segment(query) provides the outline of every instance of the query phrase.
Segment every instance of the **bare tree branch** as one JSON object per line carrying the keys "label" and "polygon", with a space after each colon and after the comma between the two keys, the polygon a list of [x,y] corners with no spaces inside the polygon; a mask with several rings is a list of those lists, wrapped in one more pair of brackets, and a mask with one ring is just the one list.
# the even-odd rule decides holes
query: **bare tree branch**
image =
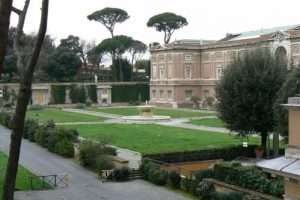
{"label": "bare tree branch", "polygon": [[22,14],[22,11],[19,9],[13,6],[12,7],[12,11],[17,14],[20,15]]}

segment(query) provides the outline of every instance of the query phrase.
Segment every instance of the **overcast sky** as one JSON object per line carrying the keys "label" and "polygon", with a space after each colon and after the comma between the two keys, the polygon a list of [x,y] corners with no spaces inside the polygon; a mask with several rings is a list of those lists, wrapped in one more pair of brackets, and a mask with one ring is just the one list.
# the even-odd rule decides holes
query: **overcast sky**
{"label": "overcast sky", "polygon": [[[89,21],[86,16],[97,10],[100,10],[106,7],[113,7],[120,8],[128,12],[130,18],[121,24],[117,24],[115,28],[115,35],[121,34],[130,36],[147,44],[151,42],[158,42],[163,43],[163,33],[156,32],[154,28],[148,28],[146,24],[149,18],[154,15],[164,12],[172,12],[184,16],[187,20],[189,25],[175,32],[171,40],[188,39],[221,39],[227,33],[233,33],[287,25],[300,24],[300,0],[208,0],[109,0],[50,0],[50,6],[48,22],[48,29],[47,33],[56,39],[56,44],[58,44],[60,39],[72,34],[89,41],[94,40],[98,43],[104,39],[110,37],[109,31],[102,25],[99,22]],[[41,0],[32,0],[25,25],[25,33],[37,32],[40,15]],[[14,7],[22,8],[24,0],[14,0]],[[16,25],[17,19],[14,13],[11,20],[11,25]]]}

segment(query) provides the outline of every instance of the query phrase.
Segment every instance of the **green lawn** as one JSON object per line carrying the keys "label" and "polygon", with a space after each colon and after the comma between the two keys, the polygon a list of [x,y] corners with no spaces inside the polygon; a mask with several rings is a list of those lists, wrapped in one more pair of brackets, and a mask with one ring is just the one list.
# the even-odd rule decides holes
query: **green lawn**
{"label": "green lawn", "polygon": [[[224,146],[241,144],[241,141],[228,134],[205,131],[194,130],[182,128],[172,127],[150,124],[97,124],[93,125],[64,125],[64,127],[73,128],[77,129],[81,137],[83,137],[95,140],[103,138],[110,140],[112,144],[124,148],[136,151],[143,153],[166,152],[176,151],[193,150],[204,148],[222,147]],[[249,137],[250,139],[249,144],[257,144],[261,141],[259,137]]]}
{"label": "green lawn", "polygon": [[217,118],[209,118],[205,119],[193,119],[188,122],[190,124],[203,126],[216,127],[225,127],[225,123],[219,119]]}
{"label": "green lawn", "polygon": [[[23,167],[19,165],[18,173],[16,183],[16,190],[29,190],[30,188],[29,176],[30,177],[35,175]],[[4,153],[0,152],[0,198],[2,195],[3,187],[6,169],[7,159],[7,157]],[[41,184],[41,180],[40,183],[38,184]]]}
{"label": "green lawn", "polygon": [[45,122],[49,119],[53,119],[56,122],[85,122],[98,121],[102,121],[106,119],[107,118],[102,117],[94,116],[83,114],[69,112],[60,110],[50,109],[46,109],[44,110],[28,110],[26,116],[26,118],[31,118],[35,119],[36,114],[38,114],[39,118],[39,122]]}
{"label": "green lawn", "polygon": [[[193,117],[212,116],[217,114],[215,113],[203,111],[189,111],[174,109],[168,109],[156,108],[153,111],[155,116],[156,115],[166,115],[171,117],[172,118],[186,118]],[[138,108],[134,107],[130,108],[98,108],[90,109],[94,111],[107,113],[121,115],[130,116],[135,115],[139,115],[139,111]]]}

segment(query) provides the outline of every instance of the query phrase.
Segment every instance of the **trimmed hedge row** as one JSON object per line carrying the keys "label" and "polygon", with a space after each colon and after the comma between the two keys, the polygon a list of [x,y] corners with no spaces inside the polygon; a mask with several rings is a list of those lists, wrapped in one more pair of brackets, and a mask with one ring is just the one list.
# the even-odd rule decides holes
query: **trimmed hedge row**
{"label": "trimmed hedge row", "polygon": [[136,84],[134,85],[112,85],[112,101],[113,103],[118,102],[140,101],[138,100],[144,101],[149,100],[149,84]]}
{"label": "trimmed hedge row", "polygon": [[54,104],[64,104],[65,102],[66,90],[66,86],[62,85],[51,85],[51,93],[52,99],[51,103]]}
{"label": "trimmed hedge row", "polygon": [[243,166],[239,163],[222,162],[214,165],[214,178],[221,181],[225,182],[229,184],[236,185],[245,188],[263,193],[268,194],[275,196],[280,197],[284,194],[284,189],[283,184],[284,186],[283,178],[273,178],[268,174],[264,173],[260,168],[256,167],[249,167]]}
{"label": "trimmed hedge row", "polygon": [[188,162],[193,161],[211,160],[216,159],[222,159],[226,161],[233,160],[237,158],[238,157],[247,157],[254,158],[256,157],[255,152],[256,145],[248,145],[248,147],[246,148],[239,146],[235,146],[222,148],[206,149],[191,151],[175,152],[165,153],[147,154],[143,154],[144,159],[146,157],[163,162],[170,163]]}

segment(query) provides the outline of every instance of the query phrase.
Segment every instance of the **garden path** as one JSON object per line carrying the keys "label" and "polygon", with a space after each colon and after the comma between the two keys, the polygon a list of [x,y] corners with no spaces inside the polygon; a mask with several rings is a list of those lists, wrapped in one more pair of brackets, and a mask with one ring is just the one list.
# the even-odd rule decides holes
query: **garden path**
{"label": "garden path", "polygon": [[[143,180],[138,180],[119,183],[111,182],[101,183],[96,174],[87,170],[69,159],[67,159],[51,153],[34,143],[32,143],[27,140],[23,140],[22,143],[20,158],[20,164],[38,175],[55,174],[62,174],[67,173],[69,177],[69,185],[67,188],[63,188],[52,190],[40,191],[18,192],[15,193],[15,199],[20,200],[83,200],[107,199],[112,200],[171,200],[186,200],[188,198],[164,188],[156,186]],[[0,125],[0,150],[7,153],[9,148],[10,136],[11,131]]]}

